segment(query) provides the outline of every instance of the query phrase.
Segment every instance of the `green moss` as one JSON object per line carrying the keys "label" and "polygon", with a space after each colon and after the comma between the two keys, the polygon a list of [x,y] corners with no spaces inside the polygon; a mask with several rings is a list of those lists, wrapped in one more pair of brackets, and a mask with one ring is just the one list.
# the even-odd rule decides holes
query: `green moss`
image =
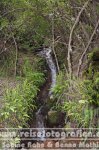
{"label": "green moss", "polygon": [[51,124],[56,124],[57,123],[58,115],[57,111],[49,111],[48,115],[48,119],[50,123]]}
{"label": "green moss", "polygon": [[86,72],[88,73],[86,73],[88,77],[89,78],[93,78],[94,74],[98,72],[99,70],[99,48],[95,48],[91,53],[90,52],[88,56],[89,62],[89,66]]}
{"label": "green moss", "polygon": [[64,128],[71,128],[71,123],[69,122],[67,122]]}
{"label": "green moss", "polygon": [[91,61],[97,61],[98,60],[99,62],[99,47],[95,47],[97,48],[94,48],[92,52],[88,54],[88,59]]}

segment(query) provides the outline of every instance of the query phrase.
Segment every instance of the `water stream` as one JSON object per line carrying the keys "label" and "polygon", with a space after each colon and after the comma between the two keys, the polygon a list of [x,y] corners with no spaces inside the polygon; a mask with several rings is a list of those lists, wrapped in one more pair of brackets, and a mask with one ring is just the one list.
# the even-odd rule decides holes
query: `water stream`
{"label": "water stream", "polygon": [[[50,70],[51,78],[51,83],[49,91],[48,96],[50,99],[54,96],[53,95],[52,89],[55,87],[56,83],[56,67],[51,54],[52,50],[51,48],[44,48],[40,53],[39,51],[39,55],[44,58],[45,58],[48,66]],[[42,113],[42,109],[44,112],[43,108],[44,110],[44,106],[41,106],[37,112],[36,115],[36,127],[39,133],[40,132],[41,133],[39,137],[37,138],[41,141],[44,141],[45,134],[44,119],[44,115]]]}

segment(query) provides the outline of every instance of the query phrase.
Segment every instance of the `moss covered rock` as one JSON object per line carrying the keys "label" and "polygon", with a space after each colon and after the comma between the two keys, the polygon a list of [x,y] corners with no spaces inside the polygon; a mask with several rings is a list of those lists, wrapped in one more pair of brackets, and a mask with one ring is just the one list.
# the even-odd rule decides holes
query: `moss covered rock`
{"label": "moss covered rock", "polygon": [[48,123],[50,127],[57,126],[62,126],[64,124],[65,120],[65,113],[63,112],[56,111],[50,110],[48,113],[48,118],[47,116]]}
{"label": "moss covered rock", "polygon": [[86,72],[88,76],[89,79],[90,77],[93,78],[94,74],[97,74],[95,73],[99,72],[99,48],[95,49],[93,52],[89,53],[89,57],[88,55],[89,59],[89,65],[87,66],[89,66]]}
{"label": "moss covered rock", "polygon": [[92,56],[92,60],[95,61],[99,61],[99,48],[98,50],[93,52]]}
{"label": "moss covered rock", "polygon": [[57,122],[58,116],[57,111],[49,111],[48,114],[48,119],[51,124],[56,124]]}
{"label": "moss covered rock", "polygon": [[92,67],[94,70],[95,71],[99,71],[99,49],[97,49],[97,50],[93,52],[92,59]]}
{"label": "moss covered rock", "polygon": [[89,60],[91,60],[95,61],[99,60],[99,47],[95,47],[88,55]]}

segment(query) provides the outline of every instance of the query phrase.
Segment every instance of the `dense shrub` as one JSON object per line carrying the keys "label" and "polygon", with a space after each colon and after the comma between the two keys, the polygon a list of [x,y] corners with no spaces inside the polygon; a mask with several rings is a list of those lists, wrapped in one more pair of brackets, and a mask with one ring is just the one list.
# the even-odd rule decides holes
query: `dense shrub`
{"label": "dense shrub", "polygon": [[[75,122],[77,128],[78,127],[85,127],[94,126],[94,119],[96,111],[96,107],[97,109],[99,105],[99,78],[98,73],[94,75],[94,76],[93,80],[90,80],[86,79],[82,80],[74,78],[71,80],[68,75],[65,75],[65,74],[61,72],[61,74],[59,74],[57,80],[57,84],[53,90],[54,94],[54,98],[55,104],[54,109],[59,109],[62,111],[66,112],[66,118],[69,118],[69,121],[74,124]],[[93,121],[93,125],[92,122],[92,120]],[[61,107],[60,105],[61,102]]]}
{"label": "dense shrub", "polygon": [[20,78],[22,82],[13,89],[7,89],[4,98],[4,106],[1,110],[1,114],[0,121],[5,123],[5,125],[12,127],[16,127],[26,125],[26,123],[29,118],[28,114],[31,109],[34,110],[36,109],[36,99],[35,99],[39,90],[40,85],[44,82],[44,77],[43,73],[35,72],[34,73],[31,65],[30,65],[28,61],[26,61],[26,63],[24,65],[24,72],[25,76],[24,78]]}

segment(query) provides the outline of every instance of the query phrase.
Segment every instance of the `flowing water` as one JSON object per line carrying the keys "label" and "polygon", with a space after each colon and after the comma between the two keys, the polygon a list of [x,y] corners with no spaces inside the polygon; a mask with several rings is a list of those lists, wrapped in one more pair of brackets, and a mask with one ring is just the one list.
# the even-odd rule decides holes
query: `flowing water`
{"label": "flowing water", "polygon": [[[48,95],[50,99],[53,97],[53,92],[52,91],[56,84],[56,66],[55,65],[51,54],[52,50],[51,48],[44,48],[40,53],[39,51],[39,55],[44,58],[45,58],[48,66],[50,70],[51,78],[51,83]],[[44,108],[42,105],[37,112],[36,115],[36,126],[38,130],[41,134],[40,137],[38,137],[40,141],[44,141],[45,130],[44,125],[44,114],[43,116],[42,111]]]}

